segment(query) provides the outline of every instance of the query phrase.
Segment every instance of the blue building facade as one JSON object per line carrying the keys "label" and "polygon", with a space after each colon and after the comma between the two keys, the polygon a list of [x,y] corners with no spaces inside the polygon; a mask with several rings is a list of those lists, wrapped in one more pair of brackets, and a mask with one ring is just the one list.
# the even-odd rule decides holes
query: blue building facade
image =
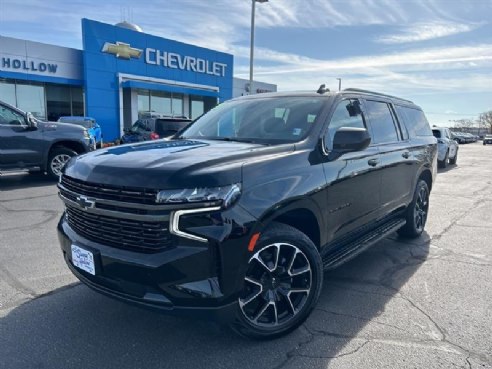
{"label": "blue building facade", "polygon": [[34,114],[43,119],[55,120],[64,115],[84,115],[94,117],[102,127],[106,141],[111,141],[120,137],[123,131],[139,118],[141,114],[151,112],[164,115],[197,117],[217,104],[233,97],[233,56],[228,54],[140,32],[137,28],[131,29],[107,24],[87,19],[82,19],[83,50],[79,50],[0,36],[0,99]]}
{"label": "blue building facade", "polygon": [[97,117],[105,132],[105,136],[111,139],[119,137],[122,131],[138,118],[139,113],[150,111],[166,115],[196,117],[200,115],[218,102],[232,98],[233,80],[233,56],[228,54],[146,34],[142,32],[89,20],[82,19],[84,81],[87,115]]}

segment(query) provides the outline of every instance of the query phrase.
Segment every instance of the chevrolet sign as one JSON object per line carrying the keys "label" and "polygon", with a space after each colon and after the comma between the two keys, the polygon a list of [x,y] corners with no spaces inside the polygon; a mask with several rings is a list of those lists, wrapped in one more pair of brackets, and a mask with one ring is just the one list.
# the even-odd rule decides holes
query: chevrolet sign
{"label": "chevrolet sign", "polygon": [[115,55],[118,58],[130,60],[128,59],[133,58],[139,59],[142,53],[142,49],[133,48],[128,44],[120,42],[117,42],[114,44],[107,42],[103,45],[102,52],[103,52]]}
{"label": "chevrolet sign", "polygon": [[[226,72],[227,64],[208,60],[198,57],[183,55],[176,53],[150,48],[145,48],[145,64],[160,66],[167,68],[184,70],[222,77],[224,77]],[[102,49],[102,52],[112,54],[119,58],[128,60],[132,58],[139,59],[143,53],[142,49],[133,48],[129,44],[121,42],[109,43],[111,42],[105,42]]]}

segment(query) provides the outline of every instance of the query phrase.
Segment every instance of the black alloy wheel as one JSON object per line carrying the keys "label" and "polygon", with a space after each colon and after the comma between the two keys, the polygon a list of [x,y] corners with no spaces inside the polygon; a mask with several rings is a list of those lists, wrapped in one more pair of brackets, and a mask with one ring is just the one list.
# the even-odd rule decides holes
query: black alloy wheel
{"label": "black alloy wheel", "polygon": [[409,238],[417,238],[423,233],[428,216],[429,204],[429,198],[430,192],[427,183],[423,180],[419,180],[417,184],[412,202],[408,205],[405,216],[406,225],[398,230],[399,235]]}
{"label": "black alloy wheel", "polygon": [[284,324],[291,320],[304,305],[311,290],[312,272],[309,261],[304,253],[296,246],[286,243],[276,243],[267,246],[254,254],[249,263],[249,267],[245,279],[245,288],[239,300],[240,307],[245,317],[252,323],[260,326],[273,327]]}
{"label": "black alloy wheel", "polygon": [[299,326],[307,317],[318,300],[322,285],[323,273],[321,258],[317,249],[308,237],[296,229],[284,224],[274,223],[262,236],[257,246],[257,251],[250,257],[244,279],[243,288],[238,299],[238,308],[237,319],[232,328],[243,335],[254,338],[274,338],[287,333]]}
{"label": "black alloy wheel", "polygon": [[426,186],[421,186],[418,193],[417,200],[415,204],[414,213],[414,225],[417,232],[422,233],[426,223],[428,213],[429,201],[429,195],[428,190]]}

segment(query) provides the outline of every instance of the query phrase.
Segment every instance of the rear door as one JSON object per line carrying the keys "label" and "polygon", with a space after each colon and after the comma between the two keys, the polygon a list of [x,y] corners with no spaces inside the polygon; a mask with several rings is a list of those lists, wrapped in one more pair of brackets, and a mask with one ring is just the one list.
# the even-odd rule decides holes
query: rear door
{"label": "rear door", "polygon": [[372,144],[379,148],[380,158],[380,166],[381,178],[380,193],[381,207],[379,216],[383,217],[395,210],[406,205],[408,200],[413,194],[413,183],[418,167],[418,163],[414,158],[412,150],[409,147],[409,137],[404,125],[398,121],[392,104],[390,100],[371,98],[364,101],[365,107],[372,131],[373,140]]}
{"label": "rear door", "polygon": [[[376,218],[380,204],[380,184],[381,180],[379,168],[379,152],[377,146],[371,146],[364,150],[347,153],[335,160],[324,163],[324,168],[327,181],[327,202],[325,218],[327,219],[327,228],[329,239],[336,239],[346,235],[369,223]],[[332,150],[332,142],[337,129],[345,127],[368,128],[363,112],[360,108],[360,101],[355,98],[346,98],[336,104],[328,124],[324,137],[325,150],[328,152]]]}
{"label": "rear door", "polygon": [[30,129],[27,125],[24,115],[19,112],[8,107],[0,104],[0,166],[3,168],[20,168],[40,165],[42,160],[42,151],[43,145],[39,143],[42,139],[42,132],[36,129]]}

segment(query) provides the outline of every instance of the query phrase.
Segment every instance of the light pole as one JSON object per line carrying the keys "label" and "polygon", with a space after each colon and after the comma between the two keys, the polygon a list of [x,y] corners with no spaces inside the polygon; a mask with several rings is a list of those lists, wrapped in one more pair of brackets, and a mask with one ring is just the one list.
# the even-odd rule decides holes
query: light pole
{"label": "light pole", "polygon": [[339,86],[338,91],[341,91],[341,83],[342,79],[340,78],[336,78],[339,82]]}
{"label": "light pole", "polygon": [[250,66],[249,87],[249,94],[252,94],[253,90],[253,70],[254,48],[254,41],[255,19],[255,8],[256,2],[263,3],[268,2],[268,0],[251,0],[252,2],[251,23],[251,28],[250,49]]}

